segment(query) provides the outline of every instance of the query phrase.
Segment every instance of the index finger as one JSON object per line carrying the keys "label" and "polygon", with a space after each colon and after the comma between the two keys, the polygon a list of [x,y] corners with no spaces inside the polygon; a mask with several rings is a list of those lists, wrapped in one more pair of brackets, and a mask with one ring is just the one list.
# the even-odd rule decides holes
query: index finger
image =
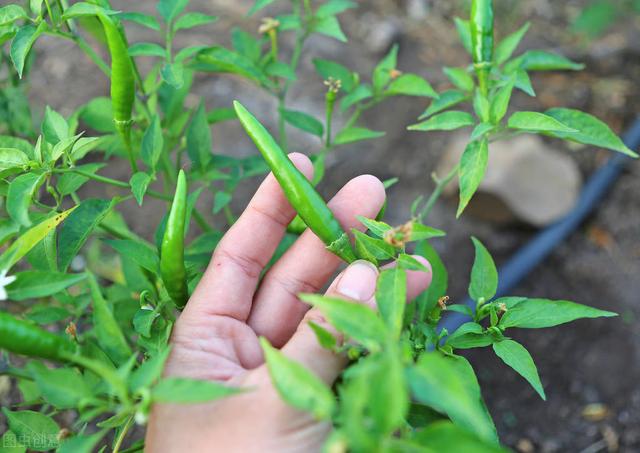
{"label": "index finger", "polygon": [[[225,235],[218,245],[204,275],[195,290],[185,310],[191,313],[226,316],[245,321],[251,309],[252,299],[258,285],[261,272],[269,261],[282,238],[288,225],[295,215],[295,211],[289,203],[274,176],[270,173],[261,185],[241,216]],[[304,154],[294,153],[289,156],[298,169],[310,179],[313,173],[313,164]]]}

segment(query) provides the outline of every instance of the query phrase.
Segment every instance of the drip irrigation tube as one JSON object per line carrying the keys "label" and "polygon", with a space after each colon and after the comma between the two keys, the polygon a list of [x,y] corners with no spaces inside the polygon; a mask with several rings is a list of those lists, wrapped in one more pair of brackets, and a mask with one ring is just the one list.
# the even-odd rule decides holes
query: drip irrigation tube
{"label": "drip irrigation tube", "polygon": [[[607,163],[596,171],[589,179],[584,187],[576,204],[570,213],[562,219],[543,230],[516,252],[499,270],[499,284],[496,297],[503,297],[520,282],[553,251],[555,247],[570,235],[596,207],[606,194],[627,164],[634,159],[622,154],[615,154]],[[470,320],[469,316],[456,312],[450,312],[445,315],[439,325],[439,331],[446,328],[448,332],[452,332],[464,323]],[[635,150],[640,146],[640,116],[623,136],[623,140],[628,147]],[[475,302],[468,298],[462,303],[475,310]]]}

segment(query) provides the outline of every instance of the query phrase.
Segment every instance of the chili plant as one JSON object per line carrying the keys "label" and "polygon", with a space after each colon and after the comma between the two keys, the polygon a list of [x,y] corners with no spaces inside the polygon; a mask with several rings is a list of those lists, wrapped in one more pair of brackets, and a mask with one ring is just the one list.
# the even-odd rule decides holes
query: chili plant
{"label": "chili plant", "polygon": [[[333,390],[263,340],[265,356],[275,386],[289,404],[332,422],[335,428],[326,445],[332,451],[501,451],[493,422],[483,402],[474,370],[458,350],[489,346],[544,398],[545,393],[532,358],[524,347],[507,336],[509,329],[551,327],[578,319],[615,315],[572,302],[520,297],[495,298],[499,278],[492,257],[479,240],[472,238],[476,254],[470,273],[469,293],[477,308],[447,304],[448,273],[430,242],[446,234],[424,223],[446,184],[458,174],[460,186],[459,216],[482,181],[492,141],[515,134],[537,133],[634,155],[606,125],[588,114],[563,108],[506,115],[513,89],[535,96],[528,72],[543,70],[579,70],[583,66],[556,54],[535,50],[513,57],[528,23],[494,47],[492,1],[473,0],[470,21],[456,19],[456,27],[472,61],[468,67],[443,69],[454,88],[438,94],[423,77],[399,70],[395,45],[366,78],[335,61],[315,59],[314,64],[326,87],[323,119],[289,108],[288,92],[296,82],[306,40],[315,33],[346,41],[337,16],[357,5],[349,0],[305,1],[258,0],[248,13],[253,16],[277,1],[285,12],[273,18],[265,17],[256,34],[233,28],[230,48],[208,43],[176,49],[173,41],[179,31],[215,23],[216,17],[186,10],[188,0],[159,0],[158,17],[133,11],[115,11],[106,0],[68,4],[65,0],[32,0],[0,7],[1,80],[0,103],[0,291],[0,347],[7,352],[0,362],[0,373],[12,377],[22,395],[20,404],[2,409],[9,428],[0,442],[17,450],[91,451],[109,445],[113,451],[141,451],[144,441],[131,435],[133,424],[144,425],[154,402],[191,403],[233,396],[238,390],[215,382],[161,377],[172,328],[224,231],[235,219],[230,203],[238,185],[271,169],[298,215],[277,253],[283,253],[307,227],[346,263],[360,258],[379,265],[394,261],[397,266],[381,270],[376,296],[378,310],[329,297],[305,294],[300,299],[320,309],[332,325],[348,339],[341,343],[323,328],[314,325],[320,344],[352,360]],[[412,130],[427,131],[474,127],[459,165],[440,180],[426,202],[417,199],[405,224],[393,227],[381,219],[360,219],[369,232],[345,232],[314,187],[324,178],[326,156],[339,147],[384,135],[360,124],[362,113],[388,98],[401,95],[433,100]],[[110,97],[95,97],[66,117],[47,106],[37,122],[26,98],[35,47],[42,36],[74,42],[110,83]],[[277,100],[275,138],[241,102],[208,110],[203,102],[194,108],[187,101],[196,73],[229,73],[246,80]],[[210,125],[238,119],[261,153],[243,159],[212,150]],[[143,204],[151,197],[167,202],[166,212],[153,237],[143,237],[130,228],[120,209],[127,203]],[[317,138],[314,181],[308,181],[287,159],[289,125]],[[408,253],[408,249],[428,259],[434,272],[431,287],[411,303],[405,304],[406,270],[429,270]],[[438,331],[437,324],[444,310],[462,312],[472,319],[454,332]],[[149,42],[129,43],[126,30],[131,23],[154,31],[164,46]],[[203,191],[213,193],[212,214],[224,213],[227,225],[214,224],[196,204]],[[100,173],[108,163],[124,157],[131,172],[122,180]],[[108,198],[82,198],[88,185],[106,185],[118,194]],[[293,34],[293,48],[287,56],[281,50],[284,35]],[[145,74],[137,66],[142,57],[153,62]],[[450,110],[470,102],[472,109]],[[60,411],[72,413],[61,422]]]}

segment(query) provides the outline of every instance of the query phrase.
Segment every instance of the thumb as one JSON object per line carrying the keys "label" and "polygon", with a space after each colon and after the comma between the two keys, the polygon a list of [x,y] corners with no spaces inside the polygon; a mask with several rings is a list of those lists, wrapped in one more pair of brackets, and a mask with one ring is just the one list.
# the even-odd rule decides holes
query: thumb
{"label": "thumb", "polygon": [[[282,349],[283,353],[292,359],[297,361],[312,371],[329,385],[334,381],[346,364],[347,360],[344,356],[336,354],[320,345],[309,323],[311,321],[332,333],[340,342],[341,336],[326,320],[318,309],[312,308],[307,313],[299,325],[297,330],[290,340]],[[373,308],[375,304],[374,299],[378,274],[378,269],[372,264],[366,261],[355,261],[346,268],[334,281],[329,288],[326,294],[337,296],[356,303],[365,303]]]}

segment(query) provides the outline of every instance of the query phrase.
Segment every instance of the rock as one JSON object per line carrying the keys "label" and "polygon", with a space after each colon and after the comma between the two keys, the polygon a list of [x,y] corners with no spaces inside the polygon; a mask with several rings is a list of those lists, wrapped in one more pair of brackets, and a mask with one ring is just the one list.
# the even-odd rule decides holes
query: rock
{"label": "rock", "polygon": [[[538,227],[542,227],[560,219],[570,211],[578,198],[581,187],[581,176],[576,163],[567,154],[551,148],[536,135],[522,135],[506,141],[491,143],[488,168],[485,177],[472,201],[467,209],[468,213],[495,222],[504,223],[516,219]],[[444,175],[458,162],[468,140],[467,134],[461,134],[453,139],[444,154],[437,171],[438,175]],[[451,195],[457,192],[457,179],[445,189],[445,194]]]}
{"label": "rock", "polygon": [[399,39],[402,29],[398,19],[392,16],[381,19],[375,18],[368,14],[361,23],[366,26],[366,33],[364,33],[364,42],[369,52],[375,55],[381,55],[386,53],[395,42]]}
{"label": "rock", "polygon": [[412,20],[421,20],[427,17],[429,12],[429,5],[427,4],[427,0],[407,0],[406,10],[407,12],[407,16]]}

